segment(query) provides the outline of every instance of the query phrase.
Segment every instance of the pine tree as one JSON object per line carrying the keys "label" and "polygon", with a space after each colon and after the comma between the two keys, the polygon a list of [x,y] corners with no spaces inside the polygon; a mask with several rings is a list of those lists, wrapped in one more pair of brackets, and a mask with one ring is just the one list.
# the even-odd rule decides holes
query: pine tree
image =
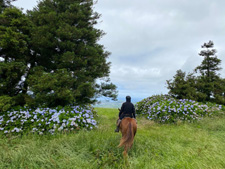
{"label": "pine tree", "polygon": [[19,102],[16,104],[24,104],[24,98],[21,99],[22,93],[24,86],[24,82],[23,78],[29,68],[28,64],[30,59],[29,44],[29,32],[31,24],[29,20],[22,12],[22,11],[14,7],[6,8],[0,15],[0,87],[0,96],[8,97],[16,99]]}
{"label": "pine tree", "polygon": [[17,1],[15,0],[0,0],[0,13],[2,13],[3,12],[5,8],[7,8],[11,6],[11,2]]}
{"label": "pine tree", "polygon": [[201,82],[204,86],[202,87],[203,91],[201,91],[207,95],[206,100],[206,101],[210,101],[211,97],[213,94],[215,83],[219,77],[219,74],[216,72],[222,69],[219,67],[221,60],[217,58],[215,49],[213,49],[214,45],[215,44],[211,41],[207,42],[209,43],[204,43],[203,47],[202,45],[203,50],[199,53],[199,55],[204,57],[204,58],[200,66],[199,66],[194,70],[197,72],[199,71],[201,75]]}
{"label": "pine tree", "polygon": [[168,84],[167,88],[169,89],[169,94],[170,94],[174,97],[180,99],[186,98],[187,93],[186,92],[187,88],[187,84],[185,79],[186,75],[186,73],[181,70],[177,70],[176,74],[173,76],[173,80],[167,80],[167,86]]}
{"label": "pine tree", "polygon": [[[104,35],[103,31],[95,28],[99,14],[93,11],[93,0],[41,0],[36,8],[26,14],[11,5],[10,1],[2,1],[0,17],[0,103],[0,111],[2,110],[1,105],[7,105],[5,109],[13,105],[22,105],[27,104],[31,106],[46,105],[44,106],[54,107],[59,105],[64,106],[70,104],[85,104],[94,103],[97,97],[105,96],[116,100],[117,95],[116,86],[110,82],[109,75],[110,62],[106,62],[110,53],[104,50],[104,46],[98,43],[98,40]],[[2,100],[6,100],[7,104],[2,104]]]}
{"label": "pine tree", "polygon": [[[32,49],[35,62],[31,63],[31,68],[33,72],[28,78],[30,89],[33,93],[33,98],[35,98],[35,102],[49,106],[65,105],[75,102],[79,104],[92,103],[96,101],[96,97],[101,96],[111,97],[113,99],[117,98],[116,86],[108,81],[110,63],[106,60],[110,53],[104,50],[104,46],[99,44],[98,41],[104,34],[104,32],[94,27],[97,23],[97,19],[101,16],[93,11],[93,0],[44,0],[39,3],[37,7],[32,11],[28,12],[29,17],[35,25],[32,31]],[[100,84],[95,83],[99,79],[106,79]]]}
{"label": "pine tree", "polygon": [[212,101],[217,103],[220,104],[225,104],[225,79],[219,78],[218,77],[214,83],[213,97]]}
{"label": "pine tree", "polygon": [[169,90],[169,94],[177,98],[188,99],[197,100],[195,101],[205,102],[209,101],[221,104],[225,104],[225,80],[219,77],[218,71],[222,68],[218,67],[221,62],[221,60],[217,58],[216,54],[216,50],[212,48],[214,45],[212,41],[207,42],[209,43],[204,43],[203,47],[202,45],[203,50],[199,53],[199,55],[204,57],[204,58],[200,66],[198,66],[195,70],[196,74],[199,70],[200,74],[193,75],[195,74],[193,73],[189,73],[186,77],[186,73],[181,70],[178,70],[176,74],[173,78],[172,80],[167,80],[167,87]]}

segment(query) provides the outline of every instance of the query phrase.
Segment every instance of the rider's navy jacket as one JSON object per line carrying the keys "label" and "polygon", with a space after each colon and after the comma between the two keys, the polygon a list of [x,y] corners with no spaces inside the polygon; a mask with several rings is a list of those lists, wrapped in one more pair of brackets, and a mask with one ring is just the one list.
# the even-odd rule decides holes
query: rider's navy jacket
{"label": "rider's navy jacket", "polygon": [[122,119],[125,117],[127,117],[136,118],[135,114],[135,110],[134,106],[131,102],[131,98],[130,97],[126,97],[126,102],[123,103],[121,109],[119,113],[119,118]]}

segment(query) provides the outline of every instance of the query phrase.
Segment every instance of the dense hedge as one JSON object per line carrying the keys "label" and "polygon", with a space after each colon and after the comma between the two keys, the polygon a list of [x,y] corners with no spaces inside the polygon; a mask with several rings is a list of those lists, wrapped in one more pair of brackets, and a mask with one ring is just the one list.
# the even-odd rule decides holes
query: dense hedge
{"label": "dense hedge", "polygon": [[178,99],[180,100],[175,99],[168,95],[158,95],[150,97],[144,99],[136,104],[136,113],[142,115],[146,116],[148,119],[156,121],[162,123],[170,123],[177,122],[178,120],[191,122],[199,120],[203,117],[206,116],[210,116],[214,113],[225,108],[221,105],[220,105],[209,103],[206,104],[197,102],[192,100],[184,99]]}
{"label": "dense hedge", "polygon": [[24,108],[15,109],[11,111],[3,112],[0,115],[0,131],[6,134],[10,134],[10,133],[14,134],[28,132],[36,133],[40,134],[49,133],[54,134],[57,130],[57,132],[66,131],[77,130],[81,128],[92,129],[96,127],[97,123],[95,119],[96,113],[91,107],[85,107],[75,106],[71,107],[69,106],[67,107],[58,107],[54,109],[46,108],[38,108],[35,110]]}

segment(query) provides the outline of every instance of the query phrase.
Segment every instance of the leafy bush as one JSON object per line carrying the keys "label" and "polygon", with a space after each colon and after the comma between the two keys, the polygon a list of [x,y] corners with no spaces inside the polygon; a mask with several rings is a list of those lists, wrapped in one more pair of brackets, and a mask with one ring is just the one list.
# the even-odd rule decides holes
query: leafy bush
{"label": "leafy bush", "polygon": [[69,107],[63,107],[65,108],[59,107],[54,109],[44,108],[38,108],[35,110],[24,108],[14,109],[14,111],[8,111],[3,113],[0,117],[0,132],[6,133],[11,133],[13,134],[27,132],[37,133],[41,135],[45,133],[49,133],[53,134],[57,131],[66,131],[77,130],[81,128],[92,129],[98,125],[94,119],[96,113],[89,107],[83,107],[77,106]]}
{"label": "leafy bush", "polygon": [[174,100],[176,100],[171,97],[173,96],[167,95],[153,95],[153,96],[146,98],[141,101],[137,103],[136,103],[135,107],[136,105],[136,113],[139,114],[146,114],[148,111],[150,106],[155,103],[161,101],[165,101],[169,99]]}
{"label": "leafy bush", "polygon": [[9,110],[13,105],[14,107],[15,102],[14,102],[12,97],[4,95],[2,96],[0,96],[0,112],[2,111],[6,111]]}
{"label": "leafy bush", "polygon": [[209,116],[213,114],[215,112],[224,108],[220,105],[218,105],[210,103],[205,104],[197,102],[192,100],[184,99],[177,100],[167,95],[157,95],[159,96],[155,96],[147,98],[136,104],[136,110],[137,114],[145,115],[148,119],[156,121],[162,123],[173,123],[179,121],[177,120],[192,122],[200,119],[205,116]]}

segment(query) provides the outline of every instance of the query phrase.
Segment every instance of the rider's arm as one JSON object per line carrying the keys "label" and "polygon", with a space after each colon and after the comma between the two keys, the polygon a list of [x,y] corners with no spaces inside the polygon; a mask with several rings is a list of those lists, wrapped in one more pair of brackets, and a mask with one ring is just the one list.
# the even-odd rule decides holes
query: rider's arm
{"label": "rider's arm", "polygon": [[119,118],[120,117],[124,110],[124,104],[122,104],[119,114]]}
{"label": "rider's arm", "polygon": [[133,117],[136,118],[135,112],[135,108],[136,107],[132,106],[133,112]]}

